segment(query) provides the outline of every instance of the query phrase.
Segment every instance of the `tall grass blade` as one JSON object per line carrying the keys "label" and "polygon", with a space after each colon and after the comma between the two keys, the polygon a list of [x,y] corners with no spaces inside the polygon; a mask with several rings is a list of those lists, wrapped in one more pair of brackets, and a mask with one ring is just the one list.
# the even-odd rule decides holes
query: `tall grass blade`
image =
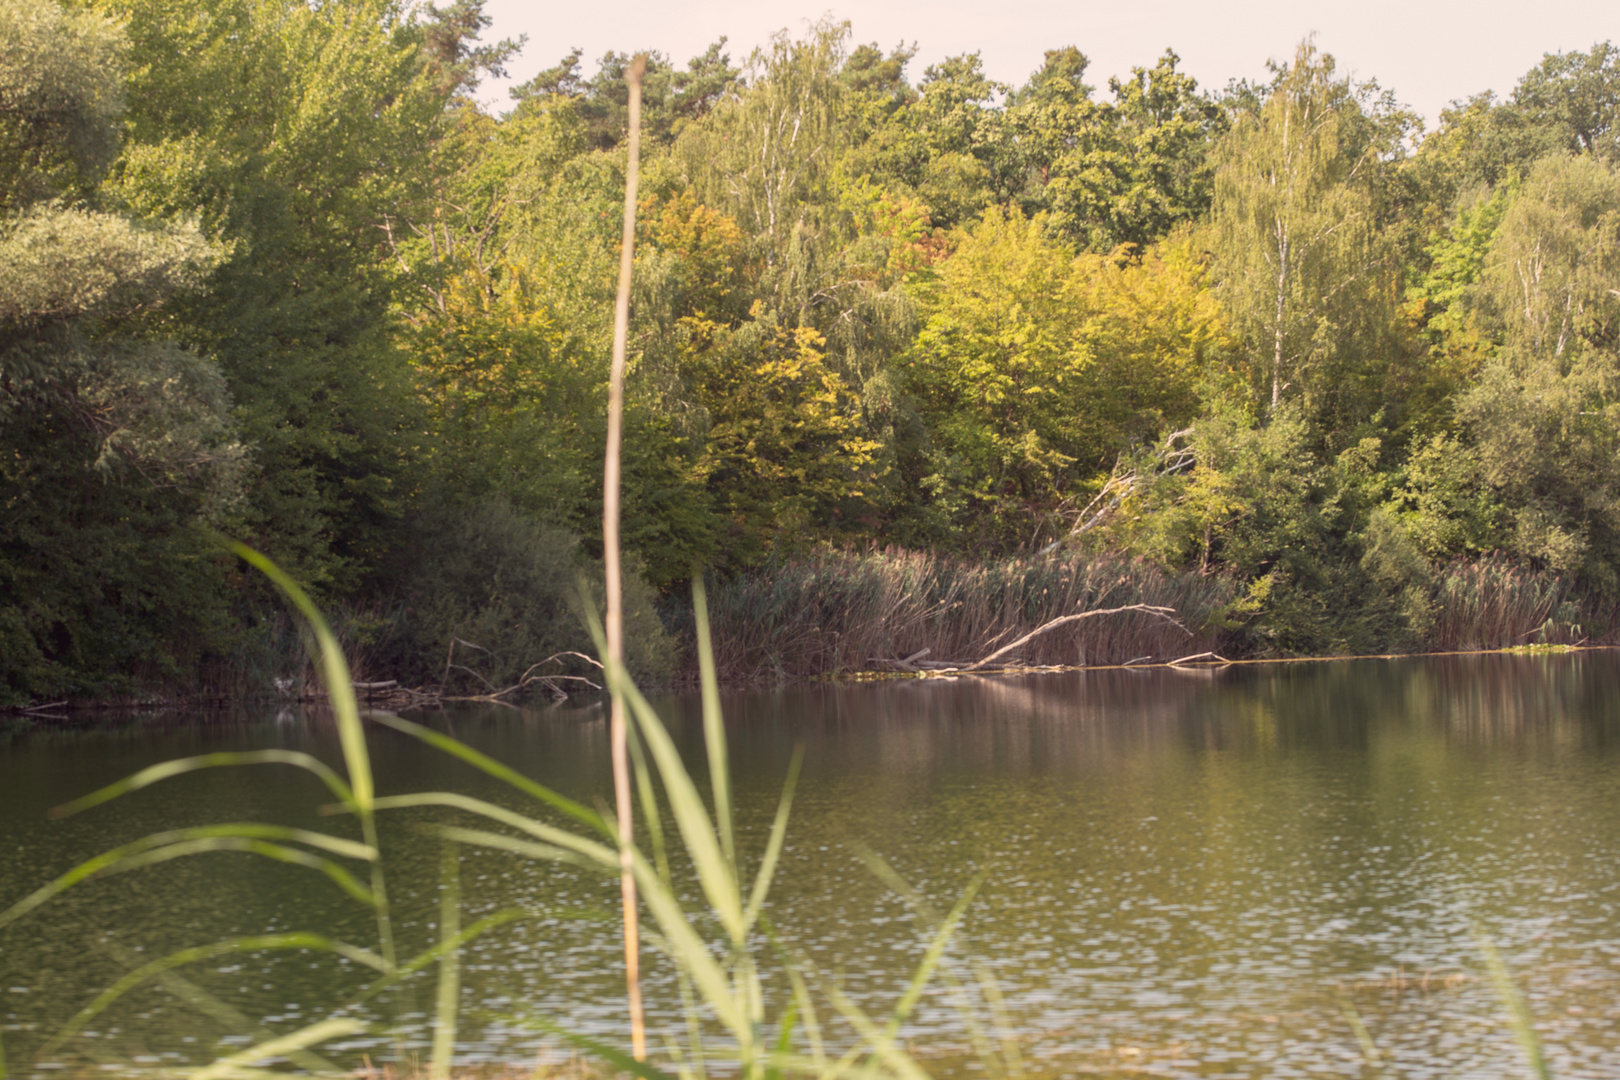
{"label": "tall grass blade", "polygon": [[[436,962],[447,949],[457,949],[488,931],[513,922],[546,914],[558,914],[539,909],[508,908],[488,915],[448,939],[442,939],[432,947],[372,983],[349,1000],[348,1004],[353,1005],[369,1000]],[[582,917],[603,918],[599,914],[589,913]]]}
{"label": "tall grass blade", "polygon": [[430,1080],[449,1080],[456,1040],[458,1004],[460,988],[459,950],[460,924],[460,859],[456,843],[446,839],[441,864],[441,882],[439,974],[429,1072]]}
{"label": "tall grass blade", "polygon": [[761,925],[784,973],[788,977],[793,1005],[803,1015],[803,1024],[811,1052],[811,1059],[818,1074],[825,1070],[827,1062],[821,1028],[808,984],[798,966],[768,921],[761,919]]}
{"label": "tall grass blade", "polygon": [[306,769],[318,777],[345,804],[353,808],[355,804],[354,796],[348,785],[326,764],[303,752],[280,750],[263,750],[244,752],[219,752],[161,763],[142,770],[122,780],[51,810],[49,816],[57,818],[69,816],[168,778],[205,768],[258,764],[287,764]]}
{"label": "tall grass blade", "polygon": [[564,1040],[591,1055],[608,1063],[621,1072],[646,1080],[677,1080],[672,1075],[620,1051],[610,1045],[582,1034],[571,1031],[542,1018],[533,1016],[525,1018],[523,1022]]}
{"label": "tall grass blade", "polygon": [[[157,976],[157,982],[167,991],[183,1003],[227,1029],[247,1033],[260,1042],[275,1038],[275,1033],[259,1025],[244,1014],[185,978],[177,971],[171,970]],[[298,1050],[287,1055],[291,1062],[307,1072],[339,1074],[345,1071],[320,1055],[308,1050]],[[142,957],[137,953],[110,940],[102,945],[117,961],[128,967],[138,966]]]}
{"label": "tall grass blade", "polygon": [[891,1037],[897,1034],[901,1026],[915,1008],[943,957],[948,945],[973,899],[986,878],[981,872],[972,879],[935,932],[921,962],[894,1009],[886,1030]]}
{"label": "tall grass blade", "polygon": [[673,882],[661,812],[651,773],[641,740],[633,727],[627,731],[628,742],[638,793],[654,856],[654,861],[661,879],[667,887],[673,887]]}
{"label": "tall grass blade", "polygon": [[1477,944],[1486,962],[1490,977],[1504,1006],[1508,1010],[1511,1027],[1533,1075],[1539,1080],[1552,1080],[1552,1072],[1525,1000],[1495,945],[1476,926],[1475,935]]}
{"label": "tall grass blade", "polygon": [[322,677],[335,718],[354,800],[362,812],[369,811],[374,795],[372,774],[357,702],[345,657],[337,640],[318,608],[300,586],[271,560],[244,544],[228,540],[225,545],[234,554],[265,574],[294,605],[307,622],[316,640],[318,661]]}
{"label": "tall grass blade", "polygon": [[719,698],[708,612],[706,588],[701,573],[695,573],[693,581],[694,618],[700,673],[701,699],[705,741],[708,753],[716,819],[719,824],[722,848],[728,860],[735,866],[736,860],[732,815],[727,744]]}
{"label": "tall grass blade", "polygon": [[335,1018],[321,1021],[284,1036],[279,1036],[225,1057],[190,1074],[190,1080],[228,1080],[251,1070],[247,1068],[254,1062],[285,1056],[334,1039],[359,1034],[368,1030],[368,1026],[360,1021],[346,1018]]}
{"label": "tall grass blade", "polygon": [[450,736],[386,712],[372,711],[367,714],[368,719],[418,739],[471,765],[575,819],[608,837],[615,836],[614,830],[599,813],[540,784]]}
{"label": "tall grass blade", "polygon": [[[623,585],[620,561],[620,486],[625,374],[636,225],[640,146],[642,82],[648,55],[637,53],[623,73],[628,93],[628,135],[620,258],[611,356],[602,495],[603,510],[602,527],[605,596],[605,666],[623,669]],[[627,746],[628,720],[619,684],[610,681],[610,742],[618,840],[621,858],[620,875],[628,1008],[634,1057],[639,1062],[646,1058],[646,1041],[639,972],[639,944],[636,887],[629,850],[634,844],[632,795]]]}
{"label": "tall grass blade", "polygon": [[460,843],[506,851],[536,860],[567,863],[600,872],[605,867],[598,861],[589,860],[573,852],[548,844],[524,840],[504,834],[483,830],[449,826],[441,826],[432,830],[442,837]]}
{"label": "tall grass blade", "polygon": [[783,846],[792,803],[804,757],[804,749],[799,746],[790,762],[788,773],[764,854],[744,914],[745,928],[752,930],[769,892]]}
{"label": "tall grass blade", "polygon": [[[928,1080],[927,1076],[897,1043],[893,1035],[885,1029],[880,1028],[834,984],[824,982],[823,990],[834,1007],[851,1025],[861,1037],[863,1044],[852,1048],[851,1054],[858,1057],[863,1051],[869,1051],[875,1059],[880,1060],[896,1074],[909,1080]],[[828,1071],[836,1075],[849,1071],[842,1060]]]}
{"label": "tall grass blade", "polygon": [[992,1071],[1000,1075],[1019,1080],[1026,1075],[1021,1052],[1018,1045],[1013,1024],[999,985],[987,967],[980,962],[975,962],[974,969],[980,985],[980,991],[991,1013],[991,1019],[1001,1034],[1000,1063],[995,1062],[995,1055],[986,1052],[982,1055],[986,1061],[997,1064]]}
{"label": "tall grass blade", "polygon": [[1363,1057],[1376,1076],[1382,1078],[1387,1076],[1382,1057],[1358,1011],[1341,987],[1336,987],[1336,996],[1340,1010],[1356,1039]]}
{"label": "tall grass blade", "polygon": [[[746,934],[742,903],[732,865],[726,858],[717,839],[715,827],[668,733],[652,708],[633,686],[626,686],[624,693],[632,714],[662,780],[671,811],[697,872],[701,887],[734,944],[740,945]],[[626,683],[621,670],[618,680]]]}
{"label": "tall grass blade", "polygon": [[409,795],[389,796],[377,800],[375,806],[380,810],[429,806],[441,806],[468,811],[528,833],[543,842],[575,853],[594,861],[617,867],[618,854],[604,845],[480,799],[451,792],[429,792]]}
{"label": "tall grass blade", "polygon": [[305,866],[323,872],[350,895],[371,906],[376,898],[344,869],[332,861],[269,840],[285,840],[304,843],[350,858],[371,861],[377,858],[376,850],[369,846],[300,829],[254,824],[236,824],[190,828],[153,834],[85,861],[0,913],[0,927],[5,926],[77,884],[92,877],[131,870],[175,858],[216,851],[246,851],[279,861]]}
{"label": "tall grass blade", "polygon": [[[265,574],[300,611],[314,635],[319,666],[338,730],[353,800],[365,841],[374,848],[378,846],[373,815],[375,792],[368,749],[348,664],[334,634],[311,599],[295,581],[268,558],[243,543],[226,541],[226,548]],[[396,963],[391,920],[381,859],[371,862],[371,890],[374,896],[380,951],[388,965]]]}
{"label": "tall grass blade", "polygon": [[781,1020],[777,1041],[772,1054],[772,1062],[765,1071],[765,1080],[784,1080],[783,1070],[779,1063],[792,1059],[793,1034],[798,1015],[797,1002],[793,1001]]}
{"label": "tall grass blade", "polygon": [[371,952],[321,935],[305,932],[242,937],[181,950],[150,962],[122,977],[67,1022],[39,1051],[42,1056],[51,1054],[96,1016],[129,991],[146,981],[175,968],[236,953],[272,950],[297,949],[332,953],[387,975],[392,966]]}

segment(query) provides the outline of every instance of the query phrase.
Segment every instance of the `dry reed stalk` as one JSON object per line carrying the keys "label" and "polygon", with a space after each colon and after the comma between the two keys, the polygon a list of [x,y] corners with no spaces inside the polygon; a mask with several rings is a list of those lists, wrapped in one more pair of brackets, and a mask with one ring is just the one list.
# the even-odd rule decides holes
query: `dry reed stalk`
{"label": "dry reed stalk", "polygon": [[[712,598],[715,652],[725,680],[734,682],[807,677],[864,669],[869,657],[908,657],[926,648],[932,662],[977,660],[1057,619],[1070,621],[1020,647],[1017,658],[1028,664],[1120,663],[1150,655],[1165,659],[1213,647],[1215,617],[1235,596],[1238,588],[1226,579],[1168,575],[1148,565],[1121,558],[1056,554],[975,564],[934,554],[893,549],[861,552],[822,551],[784,561],[722,584]],[[1124,612],[1112,620],[1068,620],[1079,611],[1134,606],[1172,608],[1181,613],[1195,637],[1146,611]]]}
{"label": "dry reed stalk", "polygon": [[[603,530],[606,607],[604,624],[609,667],[623,671],[623,610],[619,523],[620,454],[629,311],[639,167],[641,92],[647,57],[637,53],[625,74],[629,92],[629,131],[624,214],[612,353],[603,494]],[[639,1062],[646,1059],[646,1035],[639,977],[639,936],[636,886],[633,874],[633,814],[624,699],[617,680],[611,678],[610,738],[617,821],[628,1006],[630,1015],[633,1057]]]}

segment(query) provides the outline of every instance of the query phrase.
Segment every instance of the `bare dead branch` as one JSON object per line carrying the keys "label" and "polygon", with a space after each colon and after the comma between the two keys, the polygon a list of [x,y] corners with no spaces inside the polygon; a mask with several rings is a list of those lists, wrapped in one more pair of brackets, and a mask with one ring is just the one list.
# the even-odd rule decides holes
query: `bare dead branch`
{"label": "bare dead branch", "polygon": [[1197,661],[1202,661],[1207,664],[1225,666],[1230,666],[1233,662],[1213,652],[1207,651],[1178,658],[1167,663],[1172,667],[1190,664]]}
{"label": "bare dead branch", "polygon": [[962,666],[961,671],[968,672],[983,669],[1002,657],[1016,650],[1035,638],[1062,626],[1092,618],[1134,612],[1165,619],[1192,637],[1191,633],[1176,617],[1174,608],[1141,604],[1105,609],[1096,609],[1053,619],[1020,638],[974,663]]}

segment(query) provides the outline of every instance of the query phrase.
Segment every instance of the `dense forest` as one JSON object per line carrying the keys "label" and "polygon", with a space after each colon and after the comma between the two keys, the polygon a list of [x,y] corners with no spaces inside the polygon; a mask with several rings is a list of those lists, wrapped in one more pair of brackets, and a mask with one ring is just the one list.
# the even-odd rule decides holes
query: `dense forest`
{"label": "dense forest", "polygon": [[[1176,589],[1227,651],[1266,656],[1590,638],[1612,629],[1620,578],[1620,55],[1610,44],[1548,55],[1507,95],[1460,98],[1429,132],[1392,89],[1349,78],[1308,40],[1264,82],[1200,88],[1166,53],[1098,86],[1080,49],[1056,46],[1022,87],[996,83],[972,53],[912,72],[913,47],[855,43],[847,25],[826,21],[737,59],[722,40],[686,63],[652,53],[645,95],[624,490],[635,669],[654,678],[678,668],[688,582],[705,572],[734,623],[777,627],[738,676],[785,669],[783,637],[848,628],[853,591],[927,578],[915,620],[941,622],[975,589],[1019,605],[1100,576],[1136,597]],[[10,703],[165,692],[256,693],[288,669],[300,646],[274,598],[213,536],[246,539],[312,587],[337,619],[363,673],[424,683],[454,671],[500,683],[557,649],[590,647],[575,609],[594,586],[609,346],[627,153],[627,54],[608,53],[590,74],[577,49],[488,109],[475,93],[524,43],[483,43],[482,0],[419,8],[392,0],[0,0],[0,697]],[[822,648],[821,669],[860,663]]]}

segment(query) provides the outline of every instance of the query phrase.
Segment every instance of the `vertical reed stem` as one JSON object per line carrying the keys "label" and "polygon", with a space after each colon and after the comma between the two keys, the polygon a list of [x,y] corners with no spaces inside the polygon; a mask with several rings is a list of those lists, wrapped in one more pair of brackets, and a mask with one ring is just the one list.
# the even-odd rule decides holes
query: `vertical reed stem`
{"label": "vertical reed stem", "polygon": [[612,353],[603,494],[603,534],[606,601],[605,626],[611,694],[610,735],[619,845],[627,986],[633,1054],[637,1061],[646,1059],[646,1042],[639,976],[639,940],[636,887],[632,873],[633,813],[624,701],[617,677],[623,672],[623,624],[619,524],[620,454],[629,309],[639,166],[641,93],[646,54],[637,54],[626,73],[629,92],[628,158],[621,252]]}
{"label": "vertical reed stem", "polygon": [[445,841],[441,862],[441,892],[439,977],[428,1080],[450,1080],[457,1032],[457,1018],[460,984],[459,961],[460,912],[459,889],[459,850],[453,842]]}

